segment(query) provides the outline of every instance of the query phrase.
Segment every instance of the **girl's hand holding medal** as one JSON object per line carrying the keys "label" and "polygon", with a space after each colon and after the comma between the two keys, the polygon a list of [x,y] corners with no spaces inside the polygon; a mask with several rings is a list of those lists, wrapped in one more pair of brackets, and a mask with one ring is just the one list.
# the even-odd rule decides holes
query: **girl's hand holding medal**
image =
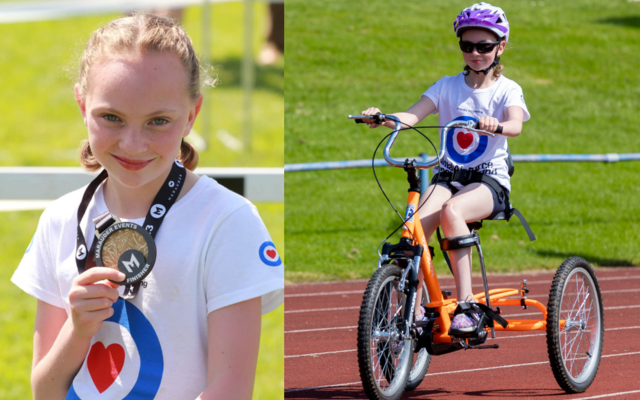
{"label": "girl's hand holding medal", "polygon": [[117,288],[120,286],[109,281],[121,281],[125,279],[125,275],[121,272],[114,269],[103,267],[94,267],[84,272],[74,279],[72,285],[69,295],[69,299],[74,333],[79,336],[91,339],[101,328],[104,320],[112,316],[114,312],[112,305],[118,300],[119,294]]}

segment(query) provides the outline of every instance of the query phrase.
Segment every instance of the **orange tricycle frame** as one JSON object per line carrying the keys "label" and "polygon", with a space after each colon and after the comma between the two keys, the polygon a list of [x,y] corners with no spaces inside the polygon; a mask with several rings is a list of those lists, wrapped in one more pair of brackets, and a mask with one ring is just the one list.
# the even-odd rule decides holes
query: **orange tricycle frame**
{"label": "orange tricycle frame", "polygon": [[[434,324],[433,341],[437,343],[452,343],[452,337],[448,335],[449,328],[451,324],[451,318],[457,306],[455,298],[445,298],[441,290],[423,229],[417,214],[420,197],[420,193],[410,190],[407,205],[407,211],[411,216],[406,220],[402,233],[402,237],[411,240],[414,245],[421,245],[424,250],[420,263],[420,267],[428,290],[430,302],[427,307],[435,309],[439,314]],[[544,318],[539,320],[519,319],[509,319],[507,328],[495,323],[495,330],[504,331],[527,331],[538,330],[547,331],[547,308],[538,301],[530,299],[524,299],[525,305],[535,307],[542,312]],[[489,301],[492,306],[521,306],[521,299],[507,298],[520,295],[520,289],[506,289],[502,288],[489,290]],[[477,301],[486,304],[485,293],[481,292],[473,295]],[[564,320],[560,320],[560,326],[564,326]]]}

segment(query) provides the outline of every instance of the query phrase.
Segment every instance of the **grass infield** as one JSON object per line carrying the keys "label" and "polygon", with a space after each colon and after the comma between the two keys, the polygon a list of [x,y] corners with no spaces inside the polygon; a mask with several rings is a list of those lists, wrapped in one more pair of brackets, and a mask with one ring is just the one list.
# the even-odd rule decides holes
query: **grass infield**
{"label": "grass infield", "polygon": [[[285,163],[370,159],[376,146],[389,129],[370,130],[345,118],[373,105],[388,113],[407,110],[439,77],[458,74],[464,65],[452,27],[456,14],[473,2],[456,0],[450,2],[398,0],[391,7],[383,0],[341,2],[325,0],[287,0],[286,21],[288,62],[286,67],[287,87],[285,98]],[[640,2],[593,0],[567,2],[506,0],[491,4],[503,7],[511,25],[510,40],[503,56],[504,74],[521,85],[532,117],[519,137],[508,140],[513,154],[640,152],[639,126],[640,78],[636,68],[640,61],[636,43],[640,32]],[[514,206],[522,211],[539,239],[531,244],[516,218],[510,222],[487,222],[480,233],[490,272],[556,268],[567,256],[580,255],[598,267],[640,265],[640,210],[638,177],[640,162],[612,163],[517,163],[511,199]],[[400,222],[380,193],[370,169],[286,173],[285,182],[285,227],[288,255],[286,277],[288,282],[369,278],[377,265],[376,247]],[[403,212],[408,188],[402,169],[379,168],[381,183],[396,206]],[[393,154],[404,157],[432,151],[428,143],[416,133],[407,131],[397,139]],[[434,262],[439,272],[448,271],[439,251]],[[437,116],[429,116],[419,125],[437,125]],[[438,147],[436,130],[425,130]]]}
{"label": "grass infield", "polygon": [[[82,52],[91,32],[119,16],[112,15],[16,24],[0,24],[0,69],[2,73],[2,88],[0,98],[3,122],[0,126],[0,139],[3,145],[0,151],[0,166],[76,166],[81,141],[87,138],[87,130],[83,123],[74,95],[73,89]],[[217,137],[218,131],[223,130],[242,140],[243,112],[243,91],[241,87],[241,62],[243,55],[243,5],[238,2],[212,5],[211,60],[201,60],[212,66],[212,75],[220,79],[216,87],[204,91],[205,98],[202,111],[210,113],[211,125],[208,148],[200,153],[200,166],[281,167],[283,162],[284,146],[283,114],[284,60],[272,66],[256,66],[255,89],[251,98],[252,150],[233,151],[223,146]],[[182,25],[192,39],[197,53],[202,51],[201,7],[190,7],[185,9]],[[256,55],[264,41],[268,13],[266,3],[255,3],[253,48]],[[201,114],[193,128],[203,135]]]}

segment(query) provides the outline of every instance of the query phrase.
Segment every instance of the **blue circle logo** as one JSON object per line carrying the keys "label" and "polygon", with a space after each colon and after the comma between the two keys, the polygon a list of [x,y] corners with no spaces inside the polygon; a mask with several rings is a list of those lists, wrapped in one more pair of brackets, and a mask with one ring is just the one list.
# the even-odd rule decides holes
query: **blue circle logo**
{"label": "blue circle logo", "polygon": [[[157,335],[150,322],[138,308],[131,303],[120,298],[113,306],[114,310],[114,315],[104,321],[121,325],[131,336],[136,347],[139,358],[139,368],[137,372],[137,377],[130,390],[123,400],[135,400],[154,399],[160,386],[164,369],[164,361],[161,346]],[[93,344],[82,369],[89,369],[83,376],[89,376],[98,391],[101,395],[111,386],[120,372],[124,373],[123,368],[125,361],[124,351],[118,343],[107,346],[98,341]],[[73,383],[66,397],[66,400],[80,400]],[[107,355],[107,366],[108,374],[103,372],[105,366],[97,364],[96,360],[100,360],[103,355]],[[79,375],[84,372],[81,368]]]}
{"label": "blue circle logo", "polygon": [[282,261],[277,251],[273,242],[268,241],[263,243],[260,247],[259,252],[259,257],[263,263],[269,266],[275,267],[281,265]]}
{"label": "blue circle logo", "polygon": [[[446,149],[448,157],[457,163],[462,164],[466,164],[475,161],[483,155],[488,145],[488,137],[479,135],[473,132],[468,132],[463,128],[450,128],[446,134]],[[475,118],[462,116],[453,120],[470,121],[479,121]]]}

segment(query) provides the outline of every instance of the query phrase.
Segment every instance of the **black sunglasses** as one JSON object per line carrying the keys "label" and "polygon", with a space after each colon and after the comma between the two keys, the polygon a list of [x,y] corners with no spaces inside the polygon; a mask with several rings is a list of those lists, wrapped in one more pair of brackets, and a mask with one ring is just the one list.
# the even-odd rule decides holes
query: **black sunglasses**
{"label": "black sunglasses", "polygon": [[472,53],[475,46],[479,54],[480,53],[482,54],[491,52],[495,47],[501,43],[500,41],[492,42],[485,42],[475,43],[467,41],[460,40],[459,45],[462,52],[468,53]]}

